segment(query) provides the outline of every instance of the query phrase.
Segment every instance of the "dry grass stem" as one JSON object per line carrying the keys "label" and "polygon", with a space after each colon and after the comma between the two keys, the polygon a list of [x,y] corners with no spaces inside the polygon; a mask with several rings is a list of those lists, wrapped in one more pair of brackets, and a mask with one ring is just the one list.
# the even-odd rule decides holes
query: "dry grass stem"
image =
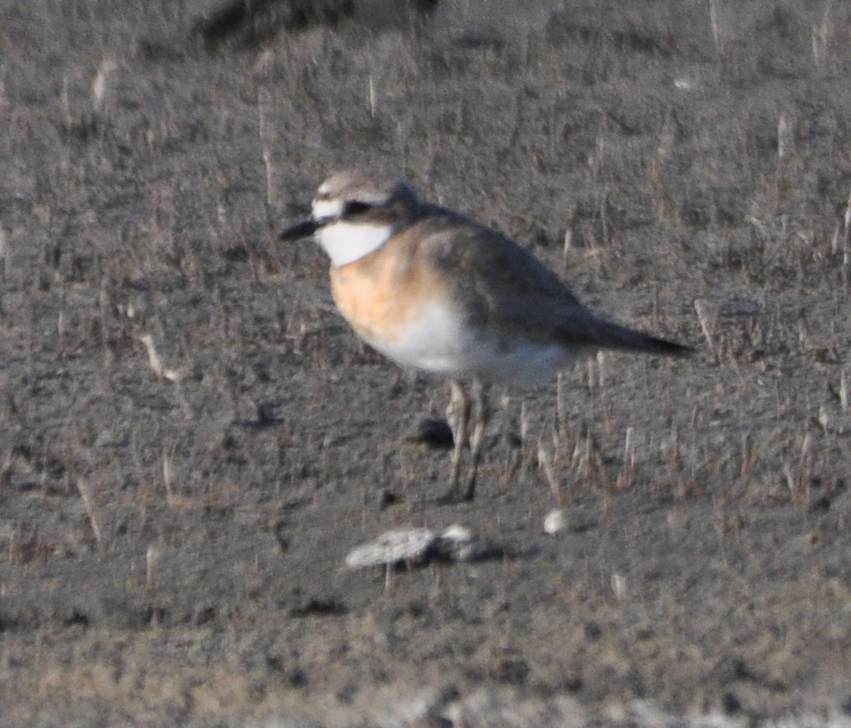
{"label": "dry grass stem", "polygon": [[607,371],[605,365],[607,361],[606,351],[601,350],[597,352],[596,358],[598,381],[599,387],[603,390],[606,386],[606,378]]}
{"label": "dry grass stem", "polygon": [[827,56],[832,26],[830,15],[833,4],[833,0],[826,0],[820,23],[812,27],[811,36],[813,58],[816,68],[822,71],[827,70]]}
{"label": "dry grass stem", "polygon": [[164,369],[163,364],[154,344],[152,335],[148,334],[141,334],[138,338],[145,346],[147,351],[150,367],[157,377],[164,377]]}
{"label": "dry grass stem", "polygon": [[520,421],[520,431],[521,447],[525,447],[525,445],[528,441],[530,428],[530,419],[528,413],[527,405],[525,401],[521,402]]}
{"label": "dry grass stem", "polygon": [[10,252],[7,243],[5,230],[0,227],[0,280],[5,280],[10,273]]}
{"label": "dry grass stem", "polygon": [[81,478],[76,479],[77,488],[82,500],[93,532],[96,540],[101,549],[103,546],[103,542],[102,533],[92,497],[87,482]]}
{"label": "dry grass stem", "polygon": [[564,390],[565,382],[565,375],[562,371],[557,374],[556,391],[556,427],[559,434],[563,436],[567,429],[568,417],[569,410],[567,404]]}
{"label": "dry grass stem", "polygon": [[261,90],[258,94],[257,106],[258,120],[258,132],[261,145],[261,151],[265,175],[265,199],[268,216],[274,208],[274,167],[270,150],[271,144],[268,138],[266,118],[266,107],[270,100],[268,92]]}
{"label": "dry grass stem", "polygon": [[117,63],[110,59],[104,59],[100,65],[92,83],[91,91],[93,108],[95,112],[101,112],[106,92],[108,79],[113,72],[118,69]]}
{"label": "dry grass stem", "polygon": [[793,125],[787,114],[780,114],[777,127],[777,145],[778,161],[780,162],[791,152],[793,141]]}
{"label": "dry grass stem", "polygon": [[625,575],[618,572],[613,572],[611,579],[611,583],[612,591],[617,602],[622,603],[626,600],[627,594],[627,579]]}
{"label": "dry grass stem", "polygon": [[630,426],[626,431],[624,442],[623,467],[617,479],[617,487],[620,489],[626,489],[632,484],[635,473],[635,459],[634,432],[634,428]]}
{"label": "dry grass stem", "polygon": [[716,346],[714,335],[714,320],[711,319],[708,310],[708,304],[704,301],[700,299],[695,299],[694,306],[702,332],[707,342],[709,348],[715,356],[719,364],[721,360],[720,352]]}
{"label": "dry grass stem", "polygon": [[538,466],[544,473],[551,493],[557,505],[561,506],[563,503],[563,497],[561,488],[557,477],[555,471],[552,458],[543,442],[539,440],[537,454]]}
{"label": "dry grass stem", "polygon": [[829,423],[829,416],[826,407],[822,403],[819,407],[819,413],[817,419],[817,421],[822,430],[822,432],[826,433],[828,429]]}
{"label": "dry grass stem", "polygon": [[742,478],[746,477],[750,470],[753,462],[754,452],[753,437],[752,433],[748,432],[742,437],[741,454],[741,463],[739,471],[739,477]]}
{"label": "dry grass stem", "polygon": [[720,26],[718,8],[717,9],[718,0],[709,0],[709,11],[710,23],[714,44],[719,58],[723,56],[723,40]]}
{"label": "dry grass stem", "polygon": [[851,268],[851,259],[849,259],[849,244],[851,244],[851,192],[849,195],[844,214],[844,235],[842,241],[842,273],[843,291],[846,296],[848,295],[848,288],[849,268]]}
{"label": "dry grass stem", "polygon": [[158,560],[162,553],[162,547],[156,543],[151,543],[146,550],[146,587],[150,588],[155,585],[155,571]]}
{"label": "dry grass stem", "polygon": [[804,503],[809,503],[810,499],[810,486],[812,479],[812,438],[809,432],[804,437],[801,448],[801,452],[799,460],[799,470],[798,485],[800,493],[800,497]]}
{"label": "dry grass stem", "polygon": [[370,73],[368,80],[368,87],[367,91],[368,101],[368,105],[370,117],[374,119],[376,115],[377,101],[375,84],[373,76]]}
{"label": "dry grass stem", "polygon": [[167,502],[170,507],[174,507],[176,504],[175,496],[172,487],[173,473],[172,458],[168,455],[163,456],[162,466],[163,480],[166,493]]}
{"label": "dry grass stem", "polygon": [[177,384],[179,384],[183,378],[185,372],[178,370],[165,367],[163,361],[154,344],[153,336],[149,334],[142,334],[137,337],[145,346],[147,351],[150,367],[157,376]]}

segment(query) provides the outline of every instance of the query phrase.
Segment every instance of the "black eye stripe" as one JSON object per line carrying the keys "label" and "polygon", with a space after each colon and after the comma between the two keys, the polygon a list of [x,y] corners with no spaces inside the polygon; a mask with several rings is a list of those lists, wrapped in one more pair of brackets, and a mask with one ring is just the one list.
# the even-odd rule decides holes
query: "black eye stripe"
{"label": "black eye stripe", "polygon": [[345,203],[343,210],[343,217],[356,216],[370,210],[372,206],[366,203],[354,200]]}

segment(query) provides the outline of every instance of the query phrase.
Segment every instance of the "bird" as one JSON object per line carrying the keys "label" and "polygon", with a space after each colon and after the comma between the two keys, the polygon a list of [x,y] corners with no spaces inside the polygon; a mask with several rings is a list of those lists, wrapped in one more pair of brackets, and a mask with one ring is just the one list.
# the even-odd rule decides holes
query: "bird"
{"label": "bird", "polygon": [[[485,386],[493,384],[538,385],[551,379],[557,372],[604,349],[670,356],[688,356],[693,350],[687,346],[607,321],[584,307],[564,283],[534,255],[505,236],[452,209],[420,200],[410,185],[382,172],[352,169],[334,173],[319,185],[312,203],[311,216],[284,229],[278,238],[285,243],[312,237],[330,257],[330,285],[336,308],[360,338],[398,365],[450,378],[450,401],[445,414],[454,438],[448,491],[439,500],[452,503],[473,500],[483,439],[489,415]],[[464,447],[470,447],[470,464],[462,485],[461,464]]]}

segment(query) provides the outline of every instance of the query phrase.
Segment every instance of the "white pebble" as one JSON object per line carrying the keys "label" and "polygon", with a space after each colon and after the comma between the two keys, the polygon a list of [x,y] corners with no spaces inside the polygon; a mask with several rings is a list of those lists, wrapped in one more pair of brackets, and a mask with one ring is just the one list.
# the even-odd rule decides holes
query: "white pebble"
{"label": "white pebble", "polygon": [[351,568],[362,568],[420,559],[424,556],[435,541],[435,535],[430,529],[420,528],[390,530],[378,537],[375,541],[358,547],[349,552],[345,560],[346,565]]}
{"label": "white pebble", "polygon": [[443,541],[455,543],[463,543],[472,540],[473,536],[472,532],[467,528],[459,524],[452,524],[441,533],[440,537]]}
{"label": "white pebble", "polygon": [[553,535],[559,532],[565,528],[566,522],[565,516],[563,511],[559,509],[553,509],[545,516],[544,523],[544,531],[548,534]]}
{"label": "white pebble", "polygon": [[477,544],[473,533],[467,528],[459,524],[452,524],[443,531],[434,544],[436,553],[444,558],[454,561],[470,561],[476,553]]}

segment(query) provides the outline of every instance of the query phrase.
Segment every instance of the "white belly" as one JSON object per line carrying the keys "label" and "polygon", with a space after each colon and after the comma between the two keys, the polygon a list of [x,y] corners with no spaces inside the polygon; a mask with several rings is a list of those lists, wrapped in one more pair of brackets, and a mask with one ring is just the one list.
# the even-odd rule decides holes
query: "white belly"
{"label": "white belly", "polygon": [[431,304],[422,314],[406,324],[393,342],[366,340],[376,349],[400,365],[463,379],[475,377],[486,383],[514,383],[528,385],[544,383],[584,353],[571,352],[558,345],[543,345],[524,339],[515,341],[470,327],[450,306]]}

